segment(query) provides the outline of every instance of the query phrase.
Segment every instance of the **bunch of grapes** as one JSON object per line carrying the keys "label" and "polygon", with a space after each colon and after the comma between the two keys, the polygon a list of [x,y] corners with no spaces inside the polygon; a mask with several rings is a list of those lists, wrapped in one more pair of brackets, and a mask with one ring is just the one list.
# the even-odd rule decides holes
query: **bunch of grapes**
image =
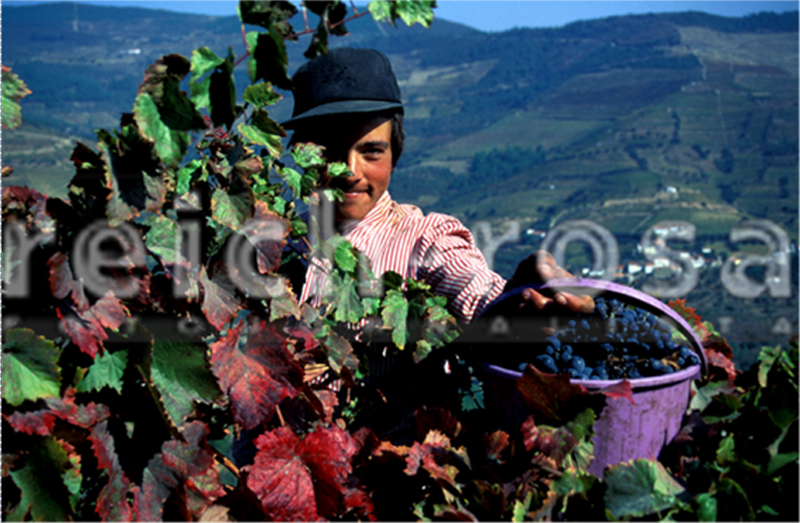
{"label": "bunch of grapes", "polygon": [[[669,323],[642,309],[627,305],[615,299],[607,300],[601,297],[595,300],[595,312],[591,314],[581,314],[567,322],[565,326],[545,339],[544,353],[537,355],[531,363],[541,371],[551,373],[569,373],[572,379],[597,380],[633,379],[668,374],[701,363],[699,358],[689,347],[673,342],[673,328]],[[521,364],[521,371],[526,364]]]}

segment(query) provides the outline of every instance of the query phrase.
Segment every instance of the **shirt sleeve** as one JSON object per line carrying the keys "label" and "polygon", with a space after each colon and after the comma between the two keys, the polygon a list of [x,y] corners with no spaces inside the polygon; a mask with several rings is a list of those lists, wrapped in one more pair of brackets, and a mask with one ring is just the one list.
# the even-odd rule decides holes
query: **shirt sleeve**
{"label": "shirt sleeve", "polygon": [[457,219],[441,214],[433,213],[424,217],[431,222],[425,227],[425,231],[416,243],[411,257],[412,271],[416,278],[430,284],[434,293],[451,299],[451,311],[459,320],[468,323],[480,315],[487,305],[501,294],[506,282],[500,275],[489,269],[484,257],[475,244],[471,232]]}

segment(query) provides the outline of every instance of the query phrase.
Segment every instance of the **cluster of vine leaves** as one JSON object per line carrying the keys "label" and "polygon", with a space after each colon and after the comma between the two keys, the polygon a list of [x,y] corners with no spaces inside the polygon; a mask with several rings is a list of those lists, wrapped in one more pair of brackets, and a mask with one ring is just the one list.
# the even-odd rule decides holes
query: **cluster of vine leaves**
{"label": "cluster of vine leaves", "polygon": [[[514,434],[484,424],[479,401],[467,395],[459,412],[421,406],[412,419],[417,438],[409,447],[378,440],[368,427],[348,430],[357,401],[338,406],[340,397],[314,378],[332,375],[356,396],[363,366],[341,326],[378,316],[400,353],[419,362],[458,336],[458,324],[424,283],[384,274],[382,295],[363,292],[374,279],[365,260],[346,240],[335,236],[317,248],[318,256],[329,259],[331,290],[319,311],[298,303],[290,282],[305,248],[310,232],[297,207],[340,194],[315,190],[320,175],[345,176],[346,166],[326,163],[319,147],[306,143],[284,152],[283,131],[267,112],[282,96],[273,88],[290,89],[284,42],[298,38],[288,21],[298,11],[288,2],[240,2],[241,22],[262,28],[244,35],[249,53],[237,60],[231,50],[224,59],[201,47],[191,58],[165,55],[147,69],[131,114],[123,115],[119,131],[98,130],[97,152],[79,143],[71,156],[77,172],[69,186],[69,200],[53,199],[25,187],[4,187],[3,414],[3,519],[84,520],[429,519],[632,519],[655,513],[662,517],[712,519],[782,517],[792,508],[777,501],[754,503],[744,491],[790,493],[797,460],[796,349],[765,348],[757,370],[739,374],[723,339],[681,302],[673,305],[690,318],[705,341],[711,371],[698,383],[685,429],[659,461],[640,460],[611,467],[602,481],[585,471],[592,456],[592,425],[599,411],[596,398],[562,376],[543,375],[530,366],[516,386],[534,413]],[[305,57],[311,58],[326,51],[329,34],[344,35],[349,10],[341,2],[309,2],[303,7],[320,16]],[[378,20],[431,24],[433,2],[371,2],[368,12]],[[3,126],[19,126],[19,99],[30,92],[5,66],[3,70]],[[237,469],[229,450],[235,432],[263,427],[253,465]],[[232,70],[245,56],[252,84],[244,92],[244,106],[237,105]],[[100,249],[104,261],[95,267],[82,249],[88,244]],[[623,385],[608,396],[627,397],[631,390]],[[179,88],[188,74],[190,95]]]}

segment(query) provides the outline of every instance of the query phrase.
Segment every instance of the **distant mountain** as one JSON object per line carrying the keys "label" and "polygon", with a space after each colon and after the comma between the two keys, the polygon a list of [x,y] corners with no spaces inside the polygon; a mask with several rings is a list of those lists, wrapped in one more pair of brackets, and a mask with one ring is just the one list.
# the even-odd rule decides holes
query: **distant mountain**
{"label": "distant mountain", "polygon": [[[522,29],[487,34],[438,19],[430,29],[377,24],[368,16],[348,24],[350,36],[333,39],[333,46],[374,47],[388,54],[398,75],[406,104],[407,145],[390,187],[394,198],[460,217],[468,226],[487,219],[500,231],[505,221],[518,220],[523,229],[546,230],[568,219],[589,219],[609,229],[619,241],[624,260],[642,256],[633,250],[645,229],[662,220],[687,220],[696,225],[698,238],[691,250],[710,245],[721,256],[739,247],[727,242],[731,227],[743,219],[766,218],[779,225],[796,243],[798,230],[798,13],[762,13],[741,18],[726,18],[695,12],[616,17],[575,23],[557,29]],[[116,128],[120,114],[130,110],[144,69],[162,55],[176,52],[187,56],[203,44],[222,56],[230,46],[237,55],[244,53],[239,19],[173,13],[164,11],[64,3],[3,8],[3,62],[23,78],[33,93],[22,101],[23,127],[3,134],[3,164],[15,166],[15,174],[4,183],[26,183],[52,194],[62,194],[73,169],[68,155],[74,139],[93,144],[93,128]],[[751,315],[786,313],[796,321],[796,281],[791,301],[746,302],[726,296],[716,276],[691,297],[713,316],[731,309]],[[495,267],[507,276],[519,259],[539,244],[535,236],[526,235],[521,241],[498,251]],[[291,70],[301,64],[308,40],[288,44]],[[291,93],[272,113],[279,121],[289,117]],[[574,269],[589,260],[583,250],[570,249]],[[241,91],[248,81],[243,66],[236,83]]]}

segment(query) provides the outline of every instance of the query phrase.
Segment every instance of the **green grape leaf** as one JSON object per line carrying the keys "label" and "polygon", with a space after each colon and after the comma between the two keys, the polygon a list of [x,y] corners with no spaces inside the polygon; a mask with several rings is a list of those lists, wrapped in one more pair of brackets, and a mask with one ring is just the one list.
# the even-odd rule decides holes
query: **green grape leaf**
{"label": "green grape leaf", "polygon": [[328,165],[327,175],[331,177],[349,176],[353,175],[346,163],[342,162],[333,162]]}
{"label": "green grape leaf", "polygon": [[327,349],[328,362],[330,366],[337,374],[341,374],[341,369],[346,366],[353,374],[357,371],[359,362],[354,353],[352,345],[343,337],[334,331],[326,324],[316,336]]}
{"label": "green grape leaf", "polygon": [[206,356],[206,346],[186,340],[171,340],[157,337],[152,348],[152,382],[160,393],[166,409],[176,426],[181,426],[185,420],[194,410],[195,401],[210,404],[219,396],[220,392]]}
{"label": "green grape leaf", "polygon": [[281,0],[243,0],[238,3],[237,12],[243,24],[259,26],[269,30],[273,27],[282,35],[287,36],[293,33],[293,29],[288,19],[292,17],[298,12],[296,7],[292,3]]}
{"label": "green grape leaf", "polygon": [[[512,516],[511,520],[514,522],[522,522],[526,521],[531,501],[533,492],[529,491],[526,496],[524,501],[518,500],[520,499],[515,500],[512,512]],[[377,2],[372,2],[370,5],[373,3],[379,3]]]}
{"label": "green grape leaf", "polygon": [[763,346],[758,356],[759,367],[758,368],[758,383],[763,388],[767,387],[767,377],[771,369],[782,353],[782,350],[780,346],[773,347]]}
{"label": "green grape leaf", "polygon": [[[712,401],[714,397],[720,394],[729,393],[733,392],[734,389],[732,385],[726,381],[713,381],[696,389],[694,394],[692,396],[689,411],[703,411]],[[695,382],[691,386],[696,387]]]}
{"label": "green grape leaf", "polygon": [[187,148],[189,140],[188,131],[205,128],[205,122],[192,101],[181,88],[181,82],[191,69],[191,63],[182,55],[173,54],[162,57],[147,68],[134,105],[134,119],[138,126],[138,130],[144,140],[154,145],[157,156],[169,166],[177,167]]}
{"label": "green grape leaf", "polygon": [[698,506],[696,513],[698,521],[709,522],[717,521],[717,500],[712,493],[704,492],[695,497]]}
{"label": "green grape leaf", "polygon": [[196,179],[201,181],[207,179],[208,174],[205,169],[205,161],[203,160],[196,159],[191,161],[186,165],[178,170],[176,173],[177,180],[176,189],[176,195],[182,195],[188,192],[191,188],[191,184]]}
{"label": "green grape leaf", "polygon": [[301,168],[307,170],[316,167],[320,167],[325,165],[326,161],[323,154],[324,147],[311,143],[297,143],[291,151],[291,154],[296,164]]}
{"label": "green grape leaf", "polygon": [[733,434],[730,434],[722,439],[716,452],[716,459],[719,464],[723,466],[737,461],[738,459],[736,455]]}
{"label": "green grape leaf", "polygon": [[270,321],[274,321],[278,319],[290,316],[299,319],[301,315],[299,304],[288,281],[283,278],[274,278],[274,285],[270,290],[271,297],[269,302],[270,314]]}
{"label": "green grape leaf", "polygon": [[334,245],[334,260],[336,265],[352,276],[354,276],[357,265],[357,258],[356,251],[351,242],[338,235],[328,240]]}
{"label": "green grape leaf", "polygon": [[277,169],[278,173],[290,189],[294,192],[295,196],[299,198],[301,195],[302,180],[303,176],[295,170],[288,167],[282,167]]}
{"label": "green grape leaf", "polygon": [[147,249],[158,257],[163,264],[170,265],[180,262],[183,258],[181,254],[181,248],[183,236],[179,223],[162,214],[153,214],[144,224],[150,228],[144,238]]}
{"label": "green grape leaf", "polygon": [[436,7],[436,1],[399,0],[394,3],[394,9],[401,19],[409,26],[419,23],[426,28],[430,27],[433,20],[433,13],[432,9]]}
{"label": "green grape leaf", "polygon": [[212,211],[212,216],[215,221],[234,230],[239,230],[242,226],[251,216],[250,204],[246,199],[239,195],[230,193],[224,189],[218,188],[213,192],[211,199]]}
{"label": "green grape leaf", "polygon": [[402,350],[405,346],[408,334],[407,329],[407,321],[409,310],[409,303],[403,293],[397,290],[392,289],[387,292],[383,302],[383,310],[381,315],[384,323],[384,328],[392,329],[392,339],[396,346]]}
{"label": "green grape leaf", "polygon": [[54,397],[59,397],[61,381],[60,369],[57,364],[62,350],[51,341],[35,334],[31,329],[17,328],[8,332],[3,336],[2,351],[3,374],[2,385],[2,399],[13,406],[19,406],[26,400],[34,401],[45,398]]}
{"label": "green grape leaf", "polygon": [[273,26],[268,33],[259,33],[251,32],[246,34],[246,40],[251,53],[248,62],[248,73],[253,84],[262,79],[282,89],[291,90],[293,84],[287,73],[288,59],[284,38]]}
{"label": "green grape leaf", "polygon": [[359,321],[363,315],[364,311],[360,296],[357,291],[357,281],[353,278],[349,276],[341,276],[338,272],[334,272],[330,278],[330,295],[326,295],[328,301],[334,308],[334,319],[337,321],[355,323]]}
{"label": "green grape leaf", "polygon": [[210,97],[210,93],[211,77],[209,76],[198,82],[190,82],[189,86],[190,90],[190,98],[198,111],[203,108],[209,107],[211,102]]}
{"label": "green grape leaf", "polygon": [[398,0],[396,1],[373,1],[368,4],[368,8],[371,14],[376,21],[389,21],[394,27],[396,18],[402,19],[409,27],[415,23],[419,23],[428,29],[433,21],[433,13],[432,9],[436,7],[436,1],[404,0]]}
{"label": "green grape leaf", "polygon": [[77,387],[77,392],[82,392],[99,391],[106,386],[112,388],[122,395],[122,379],[128,360],[128,350],[122,350],[113,353],[106,351],[102,354],[96,357],[93,363],[88,369],[88,373],[79,383]]}
{"label": "green grape leaf", "polygon": [[201,47],[192,51],[191,68],[191,81],[193,82],[208,73],[212,72],[219,66],[226,61],[217,55],[207,47]]}
{"label": "green grape leaf", "polygon": [[159,158],[168,165],[177,166],[187,150],[189,139],[188,132],[169,128],[162,120],[157,106],[151,95],[144,93],[138,95],[134,104],[134,113],[137,124],[143,138],[155,144],[155,150]]}
{"label": "green grape leaf", "polygon": [[3,516],[6,521],[22,521],[30,519],[37,521],[68,521],[73,519],[66,507],[60,504],[57,500],[67,498],[73,506],[76,501],[74,494],[70,492],[70,487],[74,488],[75,479],[80,480],[79,472],[74,467],[70,454],[74,457],[75,453],[68,454],[62,443],[48,436],[32,449],[24,465],[20,469],[10,470],[9,474],[21,492],[21,498],[16,508]]}
{"label": "green grape leaf", "polygon": [[282,139],[286,134],[284,130],[273,120],[269,118],[266,111],[257,109],[252,116],[251,124],[240,124],[237,128],[241,134],[251,142],[257,144],[266,146],[271,156],[279,159],[283,151]]}
{"label": "green grape leaf", "polygon": [[22,124],[20,107],[18,102],[24,97],[32,93],[23,82],[16,74],[12,73],[10,67],[2,66],[2,80],[0,84],[2,92],[2,127],[9,129],[13,129],[18,127]]}
{"label": "green grape leaf", "polygon": [[262,82],[257,84],[251,85],[245,88],[243,97],[245,101],[253,105],[257,108],[275,104],[283,98],[283,95],[276,92],[270,83]]}
{"label": "green grape leaf", "polygon": [[608,485],[604,498],[606,508],[615,518],[620,519],[624,517],[640,517],[668,509],[676,503],[677,496],[684,492],[684,488],[674,479],[670,475],[659,461],[639,459],[630,462],[609,466],[604,473],[604,482]]}

